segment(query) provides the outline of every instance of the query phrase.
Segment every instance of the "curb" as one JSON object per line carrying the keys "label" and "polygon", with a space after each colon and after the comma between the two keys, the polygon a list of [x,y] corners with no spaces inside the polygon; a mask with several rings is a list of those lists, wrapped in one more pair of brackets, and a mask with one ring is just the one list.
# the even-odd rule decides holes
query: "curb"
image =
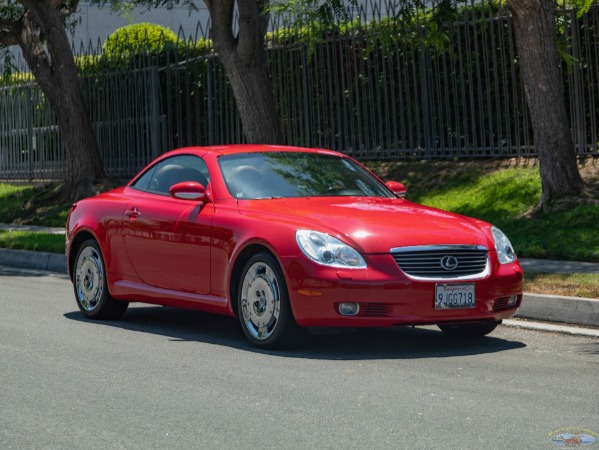
{"label": "curb", "polygon": [[538,320],[550,322],[556,322],[599,327],[599,300],[588,298],[571,297],[551,295],[542,295],[525,293],[523,299],[521,306],[515,316],[517,318],[521,318]]}
{"label": "curb", "polygon": [[580,336],[599,338],[599,329],[595,328],[583,328],[576,326],[572,326],[561,324],[512,319],[503,320],[502,325],[510,327],[532,330]]}
{"label": "curb", "polygon": [[[599,300],[596,299],[524,293],[522,304],[514,317],[533,320],[599,327]],[[66,256],[62,254],[20,250],[0,249],[0,265],[25,269],[42,270],[66,274]]]}
{"label": "curb", "polygon": [[5,249],[0,249],[0,265],[8,266],[26,269],[42,270],[66,274],[67,270],[66,255],[57,253],[38,252],[34,251]]}

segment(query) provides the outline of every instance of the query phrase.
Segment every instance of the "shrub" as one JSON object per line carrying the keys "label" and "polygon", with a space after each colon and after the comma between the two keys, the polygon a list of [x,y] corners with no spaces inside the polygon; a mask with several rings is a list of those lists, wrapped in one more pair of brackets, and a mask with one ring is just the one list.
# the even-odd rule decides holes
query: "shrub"
{"label": "shrub", "polygon": [[146,23],[141,23],[137,24],[132,24],[118,29],[111,34],[103,45],[102,50],[104,56],[111,59],[116,58],[136,55],[146,53],[158,53],[176,45],[179,41],[177,35],[167,28],[159,25]]}

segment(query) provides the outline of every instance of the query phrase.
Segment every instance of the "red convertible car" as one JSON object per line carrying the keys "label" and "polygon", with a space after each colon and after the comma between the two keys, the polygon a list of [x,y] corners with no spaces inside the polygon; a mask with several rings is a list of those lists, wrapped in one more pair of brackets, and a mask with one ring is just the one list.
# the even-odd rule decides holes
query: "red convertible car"
{"label": "red convertible car", "polygon": [[262,145],[238,145],[185,148],[166,153],[147,166],[128,185],[73,204],[67,223],[67,245],[68,267],[80,311],[90,319],[120,318],[132,301],[194,309],[238,317],[245,335],[254,345],[265,348],[282,348],[297,342],[307,327],[372,327],[437,324],[444,333],[462,336],[480,336],[490,333],[504,319],[513,316],[521,302],[523,273],[510,242],[501,231],[485,222],[406,201],[404,185],[396,182],[384,183],[353,159],[333,151]]}

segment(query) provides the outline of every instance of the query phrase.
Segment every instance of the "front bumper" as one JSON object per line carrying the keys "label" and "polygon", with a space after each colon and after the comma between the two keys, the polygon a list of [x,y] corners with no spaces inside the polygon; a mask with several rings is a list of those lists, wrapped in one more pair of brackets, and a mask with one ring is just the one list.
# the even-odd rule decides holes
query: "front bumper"
{"label": "front bumper", "polygon": [[[344,270],[318,265],[304,257],[283,258],[282,262],[286,277],[292,310],[298,325],[306,327],[382,327],[400,325],[424,325],[473,321],[500,320],[512,317],[516,312],[522,300],[523,272],[518,262],[503,265],[498,263],[495,252],[489,252],[490,274],[484,278],[470,281],[460,280],[455,283],[473,282],[476,286],[476,303],[475,308],[436,310],[434,305],[435,287],[437,283],[452,283],[446,280],[415,281],[404,274],[390,255],[368,255],[368,269]],[[354,316],[344,316],[337,311],[340,302],[359,303],[361,312]],[[518,302],[512,307],[508,307],[507,300],[511,295],[518,295]]]}

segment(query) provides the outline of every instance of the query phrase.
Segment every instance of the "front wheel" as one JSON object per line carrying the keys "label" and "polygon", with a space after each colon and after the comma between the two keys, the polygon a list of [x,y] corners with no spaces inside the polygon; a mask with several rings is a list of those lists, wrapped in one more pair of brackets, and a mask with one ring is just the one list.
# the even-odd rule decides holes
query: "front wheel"
{"label": "front wheel", "polygon": [[251,257],[246,263],[239,281],[238,296],[238,310],[242,329],[247,338],[257,347],[268,349],[280,349],[296,345],[301,340],[304,330],[297,325],[292,313],[287,289],[284,277],[276,259],[272,255],[265,253],[260,253]]}
{"label": "front wheel", "polygon": [[128,302],[114,300],[109,294],[105,272],[105,267],[101,251],[97,242],[92,239],[88,239],[82,244],[78,251],[75,262],[73,278],[74,288],[77,304],[81,312],[87,317],[91,319],[115,319],[121,317],[128,307]]}
{"label": "front wheel", "polygon": [[460,324],[454,324],[438,325],[442,332],[450,336],[461,337],[469,337],[471,338],[484,336],[492,332],[502,321],[491,321],[489,322],[468,323]]}

